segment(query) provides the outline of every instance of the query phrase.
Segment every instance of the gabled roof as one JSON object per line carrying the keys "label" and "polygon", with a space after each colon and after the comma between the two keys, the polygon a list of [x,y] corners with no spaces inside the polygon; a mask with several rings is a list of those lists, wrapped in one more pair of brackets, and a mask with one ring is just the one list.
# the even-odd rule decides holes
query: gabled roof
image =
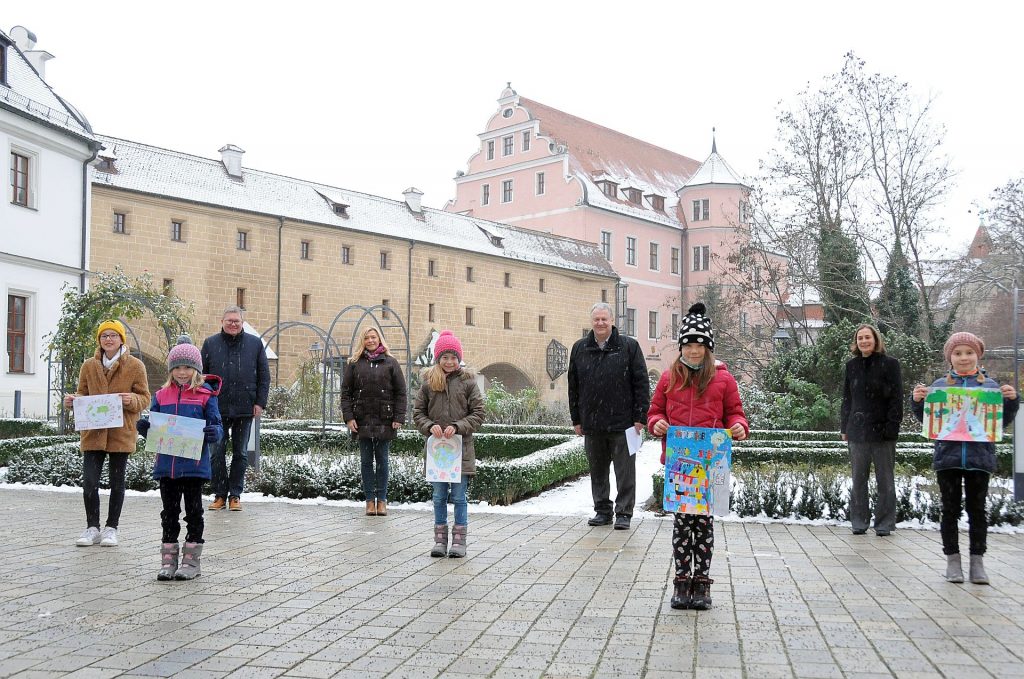
{"label": "gabled roof", "polygon": [[[569,159],[570,170],[585,187],[587,204],[675,226],[682,226],[674,216],[674,207],[677,202],[676,193],[699,168],[698,161],[523,97],[519,97],[519,105],[525,108],[531,117],[540,121],[539,134],[566,146]],[[621,185],[640,189],[645,194],[657,194],[666,197],[666,214],[606,196],[594,182],[604,173]]]}
{"label": "gabled roof", "polygon": [[712,152],[700,167],[684,185],[690,187],[713,184],[748,186],[744,181],[718,153],[716,145],[713,145]]}
{"label": "gabled roof", "polygon": [[[424,207],[421,215],[414,215],[404,202],[243,167],[241,180],[229,176],[220,160],[214,160],[98,134],[98,139],[116,154],[117,174],[95,171],[93,182],[97,185],[311,223],[327,227],[382,235],[586,273],[612,277],[616,275],[595,244]],[[347,205],[347,217],[335,213],[325,197],[335,203]]]}
{"label": "gabled roof", "polygon": [[11,38],[0,30],[0,47],[4,41],[11,43],[7,49],[7,86],[0,84],[0,107],[6,108],[26,117],[48,126],[53,127],[90,141],[95,140],[88,122],[77,110],[55,93],[30,64]]}
{"label": "gabled roof", "polygon": [[973,239],[968,249],[968,258],[975,259],[983,259],[989,256],[993,249],[993,242],[984,223],[980,223]]}

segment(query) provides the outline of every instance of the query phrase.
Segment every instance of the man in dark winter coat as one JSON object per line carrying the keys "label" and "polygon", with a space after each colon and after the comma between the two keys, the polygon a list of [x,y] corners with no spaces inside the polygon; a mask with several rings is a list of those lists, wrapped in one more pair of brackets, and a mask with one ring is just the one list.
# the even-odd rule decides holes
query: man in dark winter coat
{"label": "man in dark winter coat", "polygon": [[[223,424],[224,436],[212,452],[212,487],[215,498],[209,510],[221,510],[227,505],[232,511],[241,511],[240,496],[243,491],[247,460],[247,445],[253,419],[260,417],[267,403],[270,384],[270,373],[265,347],[258,337],[244,332],[242,308],[229,305],[221,319],[222,331],[204,340],[201,352],[204,373],[218,375],[222,381],[219,405]],[[231,440],[232,458],[229,475],[226,462],[227,439]]]}
{"label": "man in dark winter coat", "polygon": [[636,339],[620,334],[612,322],[612,308],[600,301],[591,308],[592,331],[574,344],[570,356],[568,372],[568,392],[570,415],[577,435],[585,435],[585,448],[589,462],[595,515],[588,523],[593,526],[607,525],[612,522],[613,505],[610,499],[609,466],[614,464],[617,487],[614,509],[616,529],[628,530],[635,503],[636,487],[635,456],[629,453],[625,432],[633,426],[639,434],[646,419],[649,403],[649,382],[645,360]]}

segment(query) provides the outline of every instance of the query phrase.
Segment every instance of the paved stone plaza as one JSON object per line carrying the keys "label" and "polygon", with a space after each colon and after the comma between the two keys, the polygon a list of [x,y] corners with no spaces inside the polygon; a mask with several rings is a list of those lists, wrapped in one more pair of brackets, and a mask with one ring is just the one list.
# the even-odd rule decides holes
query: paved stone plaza
{"label": "paved stone plaza", "polygon": [[364,517],[359,509],[277,503],[248,503],[242,513],[207,513],[207,548],[200,580],[157,583],[160,503],[156,497],[127,497],[117,548],[74,548],[84,518],[80,494],[0,489],[0,676],[351,677],[754,677],[1021,677],[1024,656],[1024,535],[991,535],[987,563],[993,586],[945,584],[938,532],[902,530],[890,538],[852,535],[843,527],[718,522],[713,573],[714,608],[709,613],[669,609],[671,520],[644,515],[629,532],[587,527],[585,517],[521,516],[471,511],[468,559],[430,559],[430,514],[396,507],[388,518]]}

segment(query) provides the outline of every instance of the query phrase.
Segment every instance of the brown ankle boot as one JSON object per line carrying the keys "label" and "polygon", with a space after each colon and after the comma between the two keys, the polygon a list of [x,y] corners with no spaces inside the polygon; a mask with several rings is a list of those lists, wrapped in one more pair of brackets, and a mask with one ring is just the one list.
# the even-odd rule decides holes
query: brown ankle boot
{"label": "brown ankle boot", "polygon": [[387,516],[388,514],[386,501],[377,499],[376,504],[376,514],[379,516]]}
{"label": "brown ankle boot", "polygon": [[375,516],[377,513],[376,508],[376,504],[374,500],[366,500],[366,507],[365,512],[366,516]]}

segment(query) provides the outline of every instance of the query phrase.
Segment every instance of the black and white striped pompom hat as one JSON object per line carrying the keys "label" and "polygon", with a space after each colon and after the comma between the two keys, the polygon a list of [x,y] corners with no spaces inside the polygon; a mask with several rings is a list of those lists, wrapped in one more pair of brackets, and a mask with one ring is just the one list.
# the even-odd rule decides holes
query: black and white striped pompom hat
{"label": "black and white striped pompom hat", "polygon": [[691,306],[682,320],[678,338],[680,349],[684,345],[694,343],[706,346],[708,350],[713,352],[715,343],[712,320],[705,315],[707,310],[703,302],[697,302]]}

